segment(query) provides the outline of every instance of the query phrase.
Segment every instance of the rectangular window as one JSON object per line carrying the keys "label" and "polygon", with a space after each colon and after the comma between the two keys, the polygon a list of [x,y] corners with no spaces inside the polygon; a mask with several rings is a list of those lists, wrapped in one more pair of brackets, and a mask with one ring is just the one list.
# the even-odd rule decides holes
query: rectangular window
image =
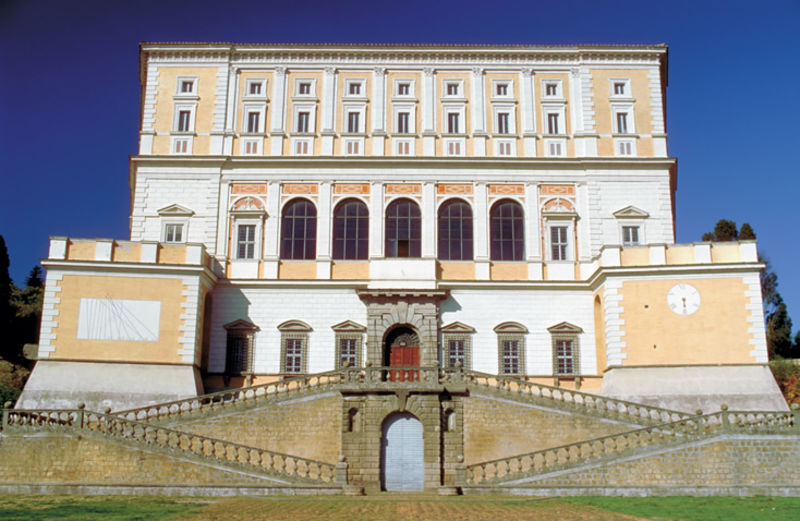
{"label": "rectangular window", "polygon": [[466,366],[466,342],[462,339],[450,339],[447,344],[448,350],[448,367],[452,368],[456,367],[456,364],[460,364],[460,367],[465,368]]}
{"label": "rectangular window", "polygon": [[238,225],[237,248],[237,259],[253,259],[255,256],[255,243],[256,225]]}
{"label": "rectangular window", "polygon": [[575,374],[574,359],[574,346],[572,340],[555,340],[556,362],[556,370],[558,375],[570,375]]}
{"label": "rectangular window", "polygon": [[508,95],[508,85],[504,83],[500,83],[496,85],[496,95],[499,96],[503,96],[503,97]]}
{"label": "rectangular window", "polygon": [[629,156],[633,155],[633,149],[631,141],[619,141],[617,144],[618,155],[623,156]]}
{"label": "rectangular window", "polygon": [[176,139],[174,142],[174,153],[179,154],[183,154],[188,153],[188,149],[189,141],[188,139]]}
{"label": "rectangular window", "polygon": [[308,155],[309,151],[309,142],[305,140],[300,141],[295,141],[295,155]]}
{"label": "rectangular window", "polygon": [[247,129],[247,133],[256,133],[260,131],[259,121],[260,117],[260,113],[256,112],[248,112]]}
{"label": "rectangular window", "polygon": [[547,116],[547,122],[548,134],[559,134],[559,114],[555,113],[548,113]]}
{"label": "rectangular window", "polygon": [[639,226],[623,226],[622,229],[623,241],[623,245],[636,245],[640,244],[639,233]]}
{"label": "rectangular window", "polygon": [[301,82],[298,86],[298,94],[303,95],[310,95],[311,93],[311,83],[307,82]]}
{"label": "rectangular window", "polygon": [[244,142],[244,155],[258,155],[258,145],[259,145],[258,141],[249,140]]}
{"label": "rectangular window", "polygon": [[352,96],[356,96],[361,94],[361,84],[357,83],[350,83],[348,87],[348,94]]}
{"label": "rectangular window", "polygon": [[194,81],[192,80],[182,80],[181,83],[180,88],[180,92],[183,94],[189,94],[193,93],[194,89]]}
{"label": "rectangular window", "polygon": [[259,82],[253,82],[249,84],[249,94],[255,96],[261,95],[262,88],[262,84]]}
{"label": "rectangular window", "polygon": [[410,84],[408,83],[398,83],[397,88],[397,92],[398,96],[406,96],[410,95]]}
{"label": "rectangular window", "polygon": [[614,82],[613,87],[613,91],[614,95],[619,96],[625,95],[625,88],[626,84],[623,82]]}
{"label": "rectangular window", "polygon": [[358,340],[354,338],[339,338],[339,367],[356,367],[358,358]]}
{"label": "rectangular window", "polygon": [[289,338],[285,340],[286,344],[285,355],[285,372],[290,373],[301,373],[302,369],[303,347],[304,339],[296,338]]}
{"label": "rectangular window", "polygon": [[250,335],[233,334],[229,332],[227,339],[226,365],[225,372],[228,374],[240,374],[249,370]]}
{"label": "rectangular window", "polygon": [[359,123],[359,119],[360,113],[356,112],[349,112],[348,115],[347,133],[358,133],[360,130]]}
{"label": "rectangular window", "polygon": [[447,83],[446,86],[446,95],[449,96],[457,96],[459,93],[459,84],[457,83]]}
{"label": "rectangular window", "polygon": [[358,155],[360,148],[359,144],[360,145],[359,141],[346,141],[346,154],[349,155]]}
{"label": "rectangular window", "polygon": [[308,133],[310,116],[310,112],[298,112],[297,117],[297,127],[296,131],[299,133]]}
{"label": "rectangular window", "polygon": [[628,114],[624,112],[618,112],[616,115],[617,133],[622,134],[628,134],[628,117],[627,119]]}
{"label": "rectangular window", "polygon": [[396,144],[396,155],[410,155],[411,145],[409,141],[397,141]]}
{"label": "rectangular window", "polygon": [[406,112],[399,112],[397,115],[398,118],[397,123],[397,132],[403,134],[409,133],[409,121],[410,113]]}
{"label": "rectangular window", "polygon": [[183,242],[183,224],[165,224],[165,242],[170,243],[178,243]]}
{"label": "rectangular window", "polygon": [[453,156],[457,156],[461,155],[461,143],[457,141],[452,141],[448,143],[448,155]]}
{"label": "rectangular window", "polygon": [[497,132],[500,134],[509,134],[509,113],[497,113]]}
{"label": "rectangular window", "polygon": [[459,134],[459,114],[451,112],[447,114],[447,129],[448,133],[453,134]]}
{"label": "rectangular window", "polygon": [[548,148],[548,156],[555,157],[559,157],[563,155],[562,146],[562,142],[551,142],[547,144]]}
{"label": "rectangular window", "polygon": [[558,84],[556,83],[546,83],[545,86],[545,96],[557,96],[558,94]]}
{"label": "rectangular window", "polygon": [[191,121],[191,111],[187,110],[180,110],[178,116],[178,132],[189,132],[191,129],[190,125]]}
{"label": "rectangular window", "polygon": [[503,156],[510,156],[511,154],[511,143],[507,142],[501,142],[497,144],[498,148],[498,155]]}
{"label": "rectangular window", "polygon": [[502,374],[520,374],[520,340],[501,340],[501,366]]}
{"label": "rectangular window", "polygon": [[554,226],[550,228],[551,250],[551,260],[558,261],[568,260],[567,256],[568,250],[568,228],[565,226]]}

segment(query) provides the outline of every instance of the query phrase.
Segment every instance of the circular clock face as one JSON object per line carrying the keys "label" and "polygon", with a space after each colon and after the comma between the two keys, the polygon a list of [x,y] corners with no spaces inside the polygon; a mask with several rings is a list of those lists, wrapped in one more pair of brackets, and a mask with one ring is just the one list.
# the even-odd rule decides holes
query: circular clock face
{"label": "circular clock face", "polygon": [[673,312],[679,315],[687,316],[696,312],[700,306],[701,302],[700,294],[694,286],[685,283],[681,283],[674,286],[670,289],[667,295],[667,301],[668,305]]}

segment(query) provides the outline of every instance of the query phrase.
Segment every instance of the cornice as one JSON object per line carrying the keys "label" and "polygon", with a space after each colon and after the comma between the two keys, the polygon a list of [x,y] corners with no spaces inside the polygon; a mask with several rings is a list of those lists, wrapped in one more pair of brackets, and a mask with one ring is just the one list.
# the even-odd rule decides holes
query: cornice
{"label": "cornice", "polygon": [[184,42],[173,43],[143,42],[140,46],[140,55],[162,62],[179,61],[229,61],[233,63],[264,63],[301,66],[308,64],[323,64],[327,66],[334,64],[361,63],[440,65],[462,64],[467,67],[497,63],[502,65],[567,64],[666,60],[668,49],[665,44],[651,45],[478,45],[396,44],[277,44],[273,43],[255,44]]}
{"label": "cornice", "polygon": [[602,169],[606,168],[621,169],[634,169],[644,167],[670,167],[677,164],[677,159],[672,157],[634,158],[557,158],[533,157],[527,158],[465,157],[406,157],[383,156],[343,157],[331,156],[321,157],[299,156],[187,156],[165,155],[136,155],[129,158],[134,166],[196,166],[219,167],[225,170],[237,168],[321,168],[325,167],[357,169],[379,167],[418,168],[422,167],[441,168],[463,168],[467,167],[482,168],[545,168]]}

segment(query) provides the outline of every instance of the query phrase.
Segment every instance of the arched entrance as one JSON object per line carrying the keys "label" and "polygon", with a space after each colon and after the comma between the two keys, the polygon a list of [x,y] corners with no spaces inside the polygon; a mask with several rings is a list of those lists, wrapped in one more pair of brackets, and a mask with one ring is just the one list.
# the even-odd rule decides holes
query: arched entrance
{"label": "arched entrance", "polygon": [[[407,326],[398,326],[389,330],[385,336],[384,345],[384,365],[394,367],[420,367],[420,342],[419,337],[413,329]],[[391,370],[389,376],[391,381],[410,381],[417,380],[419,375],[417,371],[400,370]]]}
{"label": "arched entrance", "polygon": [[381,449],[381,486],[384,491],[418,491],[423,490],[424,482],[424,461],[423,424],[410,413],[396,413],[391,415],[385,420],[382,428]]}

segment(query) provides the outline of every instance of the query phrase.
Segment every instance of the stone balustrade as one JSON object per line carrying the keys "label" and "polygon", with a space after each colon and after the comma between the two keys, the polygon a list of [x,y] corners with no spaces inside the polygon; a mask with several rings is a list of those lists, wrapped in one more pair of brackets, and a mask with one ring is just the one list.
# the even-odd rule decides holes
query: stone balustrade
{"label": "stone balustrade", "polygon": [[114,415],[88,411],[82,408],[74,410],[25,410],[7,409],[3,411],[3,430],[9,431],[68,429],[93,432],[114,438],[141,443],[185,456],[192,456],[262,474],[295,483],[313,484],[334,483],[336,466],[323,462],[271,451],[157,426],[152,424],[133,421]]}
{"label": "stone balustrade", "polygon": [[468,371],[464,371],[464,377],[468,386],[477,386],[502,392],[507,395],[540,403],[547,402],[558,402],[561,407],[580,412],[596,414],[607,417],[655,425],[678,421],[692,415],[686,413],[638,403],[536,383],[513,377]]}
{"label": "stone balustrade", "polygon": [[566,445],[467,466],[466,471],[466,482],[471,485],[492,484],[511,481],[529,476],[575,467],[596,460],[627,455],[637,449],[656,447],[674,443],[683,443],[717,434],[785,434],[800,435],[800,412],[796,410],[791,412],[728,411],[724,409],[716,413],[685,418],[678,421],[588,440]]}
{"label": "stone balustrade", "polygon": [[692,416],[686,413],[540,384],[517,378],[455,369],[442,369],[437,366],[427,367],[355,367],[301,376],[245,388],[228,390],[114,413],[129,420],[146,421],[179,418],[197,414],[211,412],[223,407],[256,405],[267,401],[286,398],[302,393],[359,389],[364,390],[435,389],[445,387],[474,386],[498,392],[515,399],[535,402],[539,404],[555,404],[560,408],[643,424],[656,425],[680,420]]}

